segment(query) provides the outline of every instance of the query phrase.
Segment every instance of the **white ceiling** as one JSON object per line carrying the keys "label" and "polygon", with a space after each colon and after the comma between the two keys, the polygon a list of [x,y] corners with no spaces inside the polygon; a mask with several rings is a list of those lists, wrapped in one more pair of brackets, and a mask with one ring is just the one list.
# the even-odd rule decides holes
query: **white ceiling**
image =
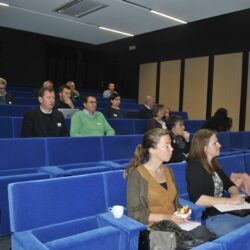
{"label": "white ceiling", "polygon": [[[54,12],[54,10],[73,0],[0,0],[0,2],[10,4],[12,7],[4,7],[0,6],[0,26],[38,33],[97,45],[100,44],[125,38],[126,36],[102,30],[97,27],[100,26],[118,30],[136,35],[170,27],[180,25],[186,25],[153,14],[147,9],[152,9],[170,15],[188,22],[196,21],[207,18],[250,8],[250,0],[128,0],[133,4],[120,0],[96,0],[109,6],[86,15],[80,18],[72,17]],[[135,4],[141,5],[147,8],[140,7]],[[87,2],[93,0],[83,0]]]}

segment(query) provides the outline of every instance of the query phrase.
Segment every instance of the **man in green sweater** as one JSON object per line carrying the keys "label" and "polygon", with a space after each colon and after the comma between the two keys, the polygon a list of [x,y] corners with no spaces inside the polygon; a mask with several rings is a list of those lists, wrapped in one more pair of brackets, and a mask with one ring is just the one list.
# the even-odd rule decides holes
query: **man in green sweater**
{"label": "man in green sweater", "polygon": [[87,96],[83,103],[84,105],[84,110],[80,111],[77,111],[73,116],[71,120],[71,126],[70,135],[73,136],[94,136],[113,135],[116,133],[115,132],[109,124],[104,116],[101,112],[96,111],[97,104],[96,99],[94,96]]}

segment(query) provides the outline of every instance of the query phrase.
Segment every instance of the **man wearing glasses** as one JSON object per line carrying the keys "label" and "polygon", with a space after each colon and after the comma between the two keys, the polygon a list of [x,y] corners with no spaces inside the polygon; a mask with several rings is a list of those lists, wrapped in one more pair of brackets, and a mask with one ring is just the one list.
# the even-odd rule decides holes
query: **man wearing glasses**
{"label": "man wearing glasses", "polygon": [[5,79],[1,78],[0,79],[0,105],[3,104],[12,104],[13,102],[11,94],[7,93],[6,89],[7,85],[7,83]]}
{"label": "man wearing glasses", "polygon": [[94,136],[113,135],[116,133],[115,132],[109,124],[104,116],[101,112],[96,111],[97,106],[97,102],[95,97],[93,96],[87,96],[83,103],[85,109],[81,111],[77,111],[73,116],[71,120],[71,126],[70,135],[73,136]]}

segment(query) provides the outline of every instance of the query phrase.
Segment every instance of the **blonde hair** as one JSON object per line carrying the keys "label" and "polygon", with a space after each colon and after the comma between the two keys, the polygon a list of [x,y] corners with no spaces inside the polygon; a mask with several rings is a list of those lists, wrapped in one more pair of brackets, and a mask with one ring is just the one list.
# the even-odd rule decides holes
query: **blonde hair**
{"label": "blonde hair", "polygon": [[124,175],[126,179],[128,175],[139,166],[144,163],[148,161],[149,157],[149,149],[151,148],[155,148],[159,142],[161,137],[169,134],[167,131],[167,130],[160,128],[157,128],[150,130],[144,134],[143,138],[142,139],[142,143],[138,145],[137,146],[135,150],[134,155],[131,161],[124,174]]}

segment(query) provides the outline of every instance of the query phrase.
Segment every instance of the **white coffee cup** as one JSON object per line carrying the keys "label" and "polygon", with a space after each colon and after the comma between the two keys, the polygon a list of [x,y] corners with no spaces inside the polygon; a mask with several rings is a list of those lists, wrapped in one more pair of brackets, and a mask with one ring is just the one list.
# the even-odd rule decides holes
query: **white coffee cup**
{"label": "white coffee cup", "polygon": [[124,212],[124,207],[120,205],[116,205],[112,207],[111,207],[108,208],[108,211],[114,214],[112,215],[116,218],[121,218],[123,216]]}

